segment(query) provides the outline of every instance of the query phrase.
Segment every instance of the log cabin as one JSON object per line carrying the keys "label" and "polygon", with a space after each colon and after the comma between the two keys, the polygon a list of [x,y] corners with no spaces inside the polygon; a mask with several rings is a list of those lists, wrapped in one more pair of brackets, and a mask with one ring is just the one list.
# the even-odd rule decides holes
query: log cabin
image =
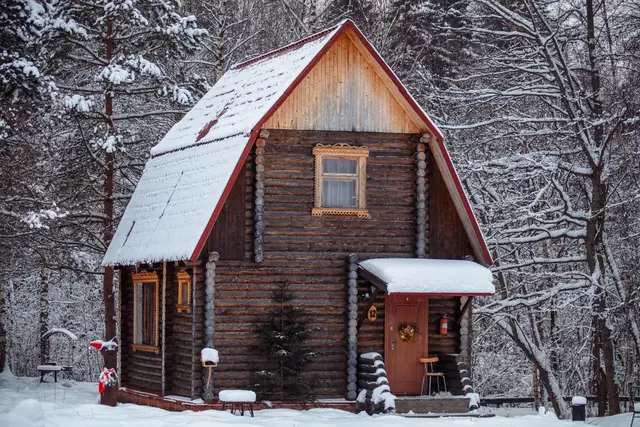
{"label": "log cabin", "polygon": [[[424,365],[419,359],[436,354],[451,394],[471,392],[470,374],[463,372],[471,351],[471,297],[492,294],[491,256],[438,128],[431,120],[352,21],[346,20],[334,27],[232,67],[154,148],[102,263],[118,270],[118,328],[122,389],[126,391],[215,401],[215,390],[247,388],[252,372],[263,356],[256,352],[256,324],[265,321],[274,288],[286,282],[308,314],[308,323],[313,332],[308,345],[323,355],[309,366],[305,375],[318,381],[317,398],[354,400],[367,383],[363,361],[372,353],[385,364],[391,392],[398,396],[422,394]],[[204,347],[218,349],[221,360],[214,369],[202,367],[199,354]],[[414,332],[406,339],[407,326]]]}

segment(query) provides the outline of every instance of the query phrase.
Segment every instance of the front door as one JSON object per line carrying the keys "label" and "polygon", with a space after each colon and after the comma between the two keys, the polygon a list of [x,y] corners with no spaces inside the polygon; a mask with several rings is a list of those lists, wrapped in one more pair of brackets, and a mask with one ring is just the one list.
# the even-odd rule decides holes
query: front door
{"label": "front door", "polygon": [[[412,295],[392,294],[386,296],[385,309],[385,363],[392,394],[400,395],[420,395],[422,376],[424,368],[419,359],[428,355],[428,298],[420,295]],[[411,340],[411,329],[415,329],[415,334]]]}

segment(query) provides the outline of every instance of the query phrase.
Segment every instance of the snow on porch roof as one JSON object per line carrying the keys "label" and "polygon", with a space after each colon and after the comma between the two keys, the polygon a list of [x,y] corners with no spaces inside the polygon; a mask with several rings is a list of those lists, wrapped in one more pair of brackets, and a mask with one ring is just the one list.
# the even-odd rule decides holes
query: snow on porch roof
{"label": "snow on porch roof", "polygon": [[423,124],[422,129],[434,136],[428,143],[443,176],[477,257],[486,264],[493,263],[485,241],[443,141],[441,133],[352,21],[346,20],[336,26],[294,43],[232,67],[215,85],[165,136],[151,151],[151,156],[103,260],[103,265],[130,265],[135,263],[197,259],[214,225],[227,197],[262,126],[286,99],[339,37],[348,30],[359,39],[381,71],[389,77],[408,106]]}
{"label": "snow on porch roof", "polygon": [[472,296],[491,295],[495,294],[495,288],[492,282],[493,277],[490,270],[472,261],[460,260],[386,258],[384,259],[371,259],[360,262],[360,267],[386,284],[388,293],[410,293],[460,295]]}

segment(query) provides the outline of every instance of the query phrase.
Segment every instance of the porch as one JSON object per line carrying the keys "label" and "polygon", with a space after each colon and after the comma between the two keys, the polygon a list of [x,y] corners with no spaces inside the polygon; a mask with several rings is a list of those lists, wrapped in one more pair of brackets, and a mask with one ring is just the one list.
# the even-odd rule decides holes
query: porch
{"label": "porch", "polygon": [[[353,260],[349,270],[357,272],[357,281],[350,277],[350,286],[356,285],[360,299],[357,305],[358,319],[356,326],[357,359],[356,370],[358,395],[364,390],[373,398],[383,383],[396,398],[396,413],[463,413],[477,406],[477,396],[474,392],[468,363],[470,359],[471,303],[474,296],[491,295],[494,291],[491,272],[484,267],[471,261],[454,260],[406,259],[374,259],[358,262]],[[370,412],[384,411],[380,397],[371,403],[365,400],[360,409]],[[425,358],[436,358],[434,363],[424,363]],[[437,375],[425,376],[425,368]],[[427,386],[431,380],[432,390]],[[383,374],[385,378],[376,377]]]}

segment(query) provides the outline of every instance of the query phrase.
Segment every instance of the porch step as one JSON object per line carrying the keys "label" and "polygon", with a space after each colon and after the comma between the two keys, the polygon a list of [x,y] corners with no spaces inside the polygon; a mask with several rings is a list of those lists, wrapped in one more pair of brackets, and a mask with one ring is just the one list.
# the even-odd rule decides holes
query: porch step
{"label": "porch step", "polygon": [[405,414],[412,412],[415,414],[427,414],[431,413],[436,414],[450,413],[459,414],[468,412],[470,399],[465,396],[403,396],[405,397],[398,396],[395,401],[396,409],[396,413],[401,414]]}
{"label": "porch step", "polygon": [[464,418],[462,417],[471,418],[492,418],[496,416],[496,414],[490,413],[485,413],[481,414],[470,412],[460,413],[427,414],[415,414],[417,413],[409,414],[397,414],[400,416],[407,418],[457,418],[455,417]]}

